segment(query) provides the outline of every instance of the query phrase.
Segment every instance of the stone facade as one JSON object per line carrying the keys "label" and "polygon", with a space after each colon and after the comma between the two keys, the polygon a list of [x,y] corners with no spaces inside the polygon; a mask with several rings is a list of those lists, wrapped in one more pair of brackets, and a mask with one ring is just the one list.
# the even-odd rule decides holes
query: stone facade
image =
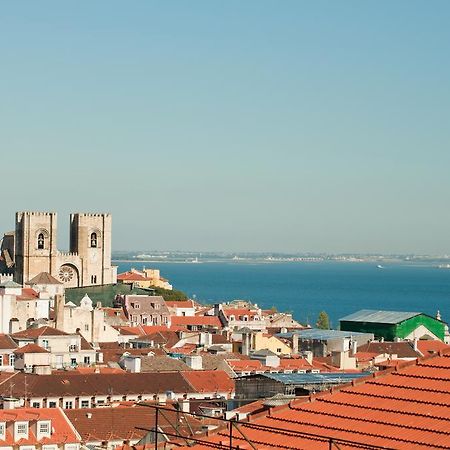
{"label": "stone facade", "polygon": [[116,283],[117,273],[116,268],[111,265],[111,242],[112,222],[110,214],[92,214],[78,213],[70,215],[70,252],[60,252],[57,248],[57,214],[52,212],[17,212],[16,217],[14,262],[15,260],[15,281],[22,284],[26,283],[42,272],[47,272],[63,283],[64,287],[78,287]]}

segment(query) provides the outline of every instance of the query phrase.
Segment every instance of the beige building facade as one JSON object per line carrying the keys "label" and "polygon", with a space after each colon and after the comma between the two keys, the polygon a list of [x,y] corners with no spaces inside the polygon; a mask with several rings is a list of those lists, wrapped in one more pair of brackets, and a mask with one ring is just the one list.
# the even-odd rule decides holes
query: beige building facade
{"label": "beige building facade", "polygon": [[78,287],[116,283],[117,275],[116,268],[111,263],[111,245],[112,219],[110,214],[90,213],[76,213],[70,215],[70,252],[62,252],[57,249],[57,214],[53,212],[16,212],[14,255],[15,269],[14,280],[21,284],[27,283],[42,272],[46,272],[61,282],[66,287]]}

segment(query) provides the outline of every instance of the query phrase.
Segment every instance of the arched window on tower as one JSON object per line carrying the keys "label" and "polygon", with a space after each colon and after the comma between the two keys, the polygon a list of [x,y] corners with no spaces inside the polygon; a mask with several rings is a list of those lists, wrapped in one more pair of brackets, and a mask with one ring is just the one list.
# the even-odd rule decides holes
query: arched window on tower
{"label": "arched window on tower", "polygon": [[97,233],[94,232],[91,234],[90,243],[91,248],[96,248],[97,246]]}
{"label": "arched window on tower", "polygon": [[39,233],[37,240],[37,248],[40,249],[44,249],[45,244],[45,240],[44,235],[43,233]]}

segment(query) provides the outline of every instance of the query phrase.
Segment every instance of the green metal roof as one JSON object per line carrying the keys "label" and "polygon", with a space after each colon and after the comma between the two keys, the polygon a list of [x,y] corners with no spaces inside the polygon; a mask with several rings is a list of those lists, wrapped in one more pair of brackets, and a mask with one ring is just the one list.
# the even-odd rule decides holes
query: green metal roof
{"label": "green metal roof", "polygon": [[418,312],[402,312],[394,311],[372,310],[361,310],[357,312],[344,317],[340,319],[340,321],[363,322],[374,323],[393,324],[397,324],[404,321],[412,318],[422,314]]}

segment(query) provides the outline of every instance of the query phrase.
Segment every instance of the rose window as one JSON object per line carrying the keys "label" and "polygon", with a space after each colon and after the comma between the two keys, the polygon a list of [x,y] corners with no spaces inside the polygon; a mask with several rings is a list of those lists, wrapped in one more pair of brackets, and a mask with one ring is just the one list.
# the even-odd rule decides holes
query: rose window
{"label": "rose window", "polygon": [[70,266],[64,265],[60,268],[59,273],[59,278],[62,282],[66,283],[71,281],[73,278],[75,274],[74,270]]}

